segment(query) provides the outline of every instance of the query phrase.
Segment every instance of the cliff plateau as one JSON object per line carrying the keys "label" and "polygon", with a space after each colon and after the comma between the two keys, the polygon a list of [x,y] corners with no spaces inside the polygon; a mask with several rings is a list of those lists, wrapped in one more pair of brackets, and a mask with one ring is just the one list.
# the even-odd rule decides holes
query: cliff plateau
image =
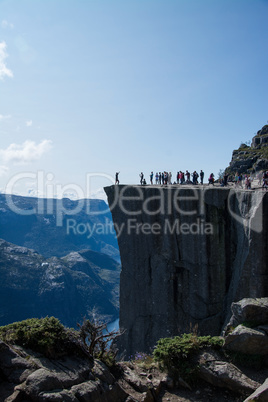
{"label": "cliff plateau", "polygon": [[225,188],[192,187],[120,186],[105,187],[118,239],[122,265],[120,284],[120,329],[127,329],[120,340],[119,349],[127,357],[136,352],[149,352],[160,338],[177,335],[197,328],[200,334],[219,335],[229,319],[231,303],[246,297],[264,297],[268,295],[267,241],[268,229],[268,196],[266,192],[258,191],[236,191],[229,187]]}

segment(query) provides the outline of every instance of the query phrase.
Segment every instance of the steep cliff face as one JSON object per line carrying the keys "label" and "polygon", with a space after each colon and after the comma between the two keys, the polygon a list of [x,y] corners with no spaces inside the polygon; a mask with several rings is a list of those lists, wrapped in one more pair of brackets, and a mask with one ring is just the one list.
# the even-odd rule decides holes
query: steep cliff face
{"label": "steep cliff face", "polygon": [[122,186],[105,187],[117,234],[122,264],[120,291],[120,327],[127,329],[121,340],[120,349],[127,357],[136,352],[149,352],[160,337],[172,336],[192,329],[197,325],[200,334],[219,334],[229,318],[230,304],[245,297],[262,297],[268,295],[267,243],[268,223],[267,193],[259,191],[243,191],[237,192],[229,188],[154,187]]}

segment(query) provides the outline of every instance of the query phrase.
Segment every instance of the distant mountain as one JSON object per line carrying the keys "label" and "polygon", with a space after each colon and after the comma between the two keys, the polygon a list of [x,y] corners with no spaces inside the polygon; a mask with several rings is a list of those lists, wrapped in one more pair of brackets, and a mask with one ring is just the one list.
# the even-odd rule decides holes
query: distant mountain
{"label": "distant mountain", "polygon": [[[52,257],[47,259],[33,250],[15,245],[0,239],[0,326],[13,322],[33,317],[55,316],[61,320],[64,325],[76,328],[77,322],[81,322],[84,316],[88,317],[90,312],[94,311],[101,318],[110,321],[118,318],[118,302],[120,265],[108,256],[89,250],[78,252],[73,252],[62,258]],[[36,217],[32,220],[38,227],[38,221]]]}
{"label": "distant mountain", "polygon": [[56,256],[61,257],[73,251],[79,251],[83,249],[88,249],[106,254],[118,261],[120,260],[117,241],[109,208],[103,200],[89,199],[78,200],[62,199],[47,199],[0,194],[0,238],[4,239],[18,245],[33,249],[46,257]]}

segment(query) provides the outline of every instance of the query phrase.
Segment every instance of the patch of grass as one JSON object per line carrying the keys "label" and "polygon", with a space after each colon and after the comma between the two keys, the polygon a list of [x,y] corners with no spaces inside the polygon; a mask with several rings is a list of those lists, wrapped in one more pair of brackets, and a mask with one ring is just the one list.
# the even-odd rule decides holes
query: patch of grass
{"label": "patch of grass", "polygon": [[153,353],[154,358],[159,364],[160,368],[167,369],[174,378],[178,378],[179,376],[190,382],[194,380],[198,367],[192,363],[193,358],[201,349],[206,348],[221,349],[224,341],[221,337],[203,336],[198,336],[195,334],[184,334],[181,336],[177,336],[173,338],[161,338],[158,342]]}
{"label": "patch of grass", "polygon": [[34,351],[41,353],[47,357],[54,358],[77,351],[78,348],[74,341],[77,336],[75,331],[64,327],[56,317],[46,317],[40,319],[34,318],[28,319],[20,322],[16,322],[5,326],[0,327],[0,338],[5,342],[9,344],[16,344],[26,348],[32,349]]}
{"label": "patch of grass", "polygon": [[134,356],[130,356],[130,360],[134,363],[141,367],[141,368],[148,369],[155,365],[155,362],[154,357],[145,353],[140,352],[136,352]]}

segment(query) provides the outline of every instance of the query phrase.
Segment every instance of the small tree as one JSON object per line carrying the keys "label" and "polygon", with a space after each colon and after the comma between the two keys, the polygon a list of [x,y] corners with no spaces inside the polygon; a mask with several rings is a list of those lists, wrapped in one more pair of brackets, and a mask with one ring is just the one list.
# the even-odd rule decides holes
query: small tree
{"label": "small tree", "polygon": [[107,363],[107,359],[110,362],[114,362],[117,352],[113,346],[115,340],[124,333],[119,330],[108,331],[107,327],[107,323],[103,323],[99,320],[94,320],[94,323],[88,319],[84,318],[82,325],[78,324],[79,330],[79,335],[84,345],[90,354],[94,357],[103,360]]}

